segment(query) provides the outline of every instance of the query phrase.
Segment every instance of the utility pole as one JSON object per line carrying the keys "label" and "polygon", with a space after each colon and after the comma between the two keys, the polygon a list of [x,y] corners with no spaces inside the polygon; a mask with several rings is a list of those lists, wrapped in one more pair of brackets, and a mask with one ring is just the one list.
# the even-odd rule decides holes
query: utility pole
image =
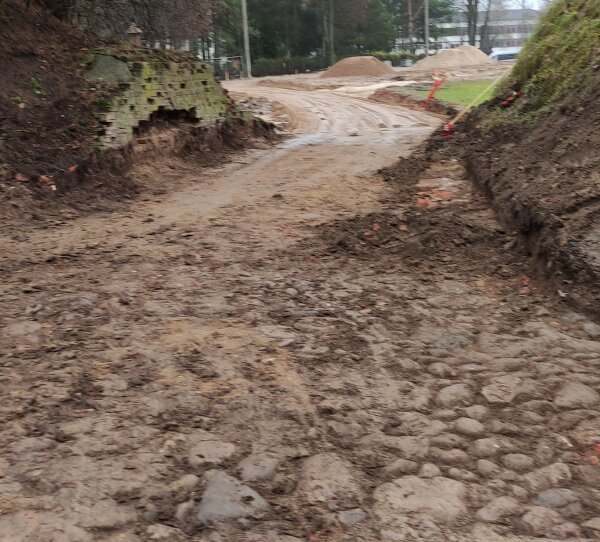
{"label": "utility pole", "polygon": [[252,78],[252,71],[250,49],[249,32],[248,19],[247,0],[241,0],[242,8],[243,26],[244,48],[245,70],[245,74],[247,78]]}
{"label": "utility pole", "polygon": [[424,2],[425,22],[424,20],[425,28],[425,47],[426,51],[425,52],[427,57],[429,54],[429,49],[430,31],[429,27],[430,21],[430,9],[429,0],[425,0]]}

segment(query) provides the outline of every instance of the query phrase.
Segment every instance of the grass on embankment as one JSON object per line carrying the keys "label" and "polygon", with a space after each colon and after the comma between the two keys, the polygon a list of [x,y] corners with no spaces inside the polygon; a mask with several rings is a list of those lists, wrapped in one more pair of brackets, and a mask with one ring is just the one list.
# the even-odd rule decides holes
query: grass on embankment
{"label": "grass on embankment", "polygon": [[600,65],[600,0],[556,0],[543,15],[534,34],[525,45],[511,73],[496,89],[495,96],[501,98],[513,90],[521,93],[522,98],[516,101],[513,107],[507,108],[498,107],[490,108],[481,114],[482,126],[486,131],[504,125],[519,124],[533,126],[556,108],[558,104],[575,100],[579,94],[585,94],[596,79],[593,75]]}
{"label": "grass on embankment", "polygon": [[[492,97],[494,91],[493,87],[489,88],[492,81],[488,79],[483,80],[451,81],[444,83],[437,92],[435,98],[439,100],[465,107],[469,105],[479,96],[476,105],[480,105],[488,100]],[[406,91],[412,93],[425,97],[429,94],[429,90],[413,89],[407,87]],[[487,88],[489,90],[481,95]]]}
{"label": "grass on embankment", "polygon": [[534,35],[528,42],[520,55],[508,82],[526,93],[528,110],[539,109],[556,102],[565,96],[573,86],[581,82],[597,63],[599,58],[600,36],[600,2],[596,0],[557,0],[543,16]]}

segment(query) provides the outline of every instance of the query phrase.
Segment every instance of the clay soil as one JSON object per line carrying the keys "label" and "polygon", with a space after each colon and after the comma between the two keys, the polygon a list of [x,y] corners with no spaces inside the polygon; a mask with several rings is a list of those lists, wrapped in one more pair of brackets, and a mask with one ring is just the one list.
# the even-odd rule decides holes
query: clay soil
{"label": "clay soil", "polygon": [[[589,312],[598,314],[600,305],[600,207],[599,203],[600,183],[598,176],[600,165],[597,149],[600,145],[598,126],[600,122],[598,78],[582,81],[574,95],[541,115],[534,125],[519,122],[517,117],[510,123],[494,121],[494,116],[500,112],[499,99],[491,102],[458,126],[453,136],[448,139],[437,135],[426,142],[413,159],[423,168],[448,157],[458,158],[463,162],[471,178],[490,202],[502,223],[518,235],[519,243],[537,264],[537,274],[551,281],[553,287],[562,297]],[[395,90],[391,88],[377,92],[387,98]]]}
{"label": "clay soil", "polygon": [[3,399],[0,411],[0,540],[14,542],[184,542],[499,541],[595,538],[599,521],[600,326],[537,278],[526,254],[518,251],[519,236],[497,220],[485,197],[473,190],[460,159],[439,151],[431,162],[422,153],[391,168],[400,155],[407,157],[441,121],[418,112],[326,91],[302,91],[230,82],[232,92],[278,103],[277,114],[287,114],[290,137],[273,148],[246,151],[233,161],[207,171],[186,160],[171,158],[138,165],[133,174],[147,190],[124,209],[88,215],[44,228],[8,225],[0,234],[0,383]]}
{"label": "clay soil", "polygon": [[466,68],[470,67],[492,65],[496,63],[475,46],[465,45],[457,48],[441,50],[437,54],[426,57],[417,62],[414,67],[415,70]]}
{"label": "clay soil", "polygon": [[486,128],[486,110],[471,121],[468,128],[475,143],[469,147],[465,157],[474,179],[494,202],[494,206],[502,220],[519,231],[528,250],[540,263],[540,268],[545,275],[560,280],[557,284],[565,296],[594,312],[600,312],[600,154],[600,78],[596,69],[595,75],[579,83],[570,96],[555,106],[533,128],[516,124],[497,128]]}
{"label": "clay soil", "polygon": [[371,76],[384,75],[394,73],[394,70],[376,58],[371,56],[362,56],[358,57],[351,57],[343,59],[334,65],[321,75],[322,78],[350,77],[363,76]]}

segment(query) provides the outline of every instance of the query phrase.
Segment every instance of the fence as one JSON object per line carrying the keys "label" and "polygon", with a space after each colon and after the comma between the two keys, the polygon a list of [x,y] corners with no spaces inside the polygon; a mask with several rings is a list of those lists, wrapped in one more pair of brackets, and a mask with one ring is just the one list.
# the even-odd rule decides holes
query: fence
{"label": "fence", "polygon": [[216,76],[222,80],[237,79],[242,79],[244,72],[243,60],[241,56],[237,56],[235,57],[225,57],[213,59],[213,68]]}

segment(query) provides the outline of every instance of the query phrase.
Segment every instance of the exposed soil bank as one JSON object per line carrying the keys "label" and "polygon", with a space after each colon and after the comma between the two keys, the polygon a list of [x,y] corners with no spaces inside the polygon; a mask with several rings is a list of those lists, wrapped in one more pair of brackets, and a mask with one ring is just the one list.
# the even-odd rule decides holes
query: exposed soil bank
{"label": "exposed soil bank", "polygon": [[591,310],[600,311],[600,156],[598,152],[600,145],[600,76],[576,99],[567,101],[558,107],[540,123],[528,132],[505,127],[501,133],[482,131],[477,117],[471,121],[471,144],[466,148],[465,159],[473,180],[493,201],[494,207],[502,221],[519,231],[524,245],[532,256],[537,260],[539,269],[547,276],[553,278],[561,293]]}
{"label": "exposed soil bank", "polygon": [[[402,87],[398,87],[390,86],[376,91],[369,99],[373,101],[393,105],[397,105],[420,111],[425,111],[426,98],[406,92]],[[432,100],[428,105],[427,110],[431,113],[441,115],[445,117],[450,117],[457,114],[460,110],[453,104],[438,100]]]}
{"label": "exposed soil bank", "polygon": [[2,76],[0,87],[0,182],[18,172],[28,177],[37,173],[52,176],[87,158],[93,145],[99,125],[94,115],[94,94],[78,68],[82,55],[96,44],[81,32],[60,22],[41,9],[27,6],[19,0],[8,0],[0,4],[0,72]]}
{"label": "exposed soil bank", "polygon": [[[154,124],[138,136],[133,142],[122,149],[111,150],[93,155],[74,171],[63,175],[56,183],[57,191],[51,191],[36,181],[0,187],[0,224],[6,223],[14,226],[22,222],[56,220],[72,219],[91,211],[111,211],[117,209],[149,189],[136,175],[136,167],[144,164],[147,168],[173,160],[184,159],[189,166],[204,167],[214,166],[227,160],[228,155],[243,149],[262,146],[277,139],[272,126],[259,120],[246,120],[234,118],[227,121],[194,126],[173,124]],[[155,193],[165,193],[176,188],[172,180],[168,186],[154,186],[150,188]]]}
{"label": "exposed soil bank", "polygon": [[522,247],[527,251],[537,272],[551,280],[552,287],[558,295],[589,311],[598,312],[600,305],[600,159],[597,150],[600,146],[600,107],[600,91],[597,83],[592,82],[578,100],[562,104],[536,126],[527,131],[521,126],[505,126],[493,129],[486,129],[487,110],[483,109],[473,116],[448,139],[436,134],[413,155],[390,170],[387,174],[401,182],[418,174],[437,162],[451,158],[462,159],[473,182],[489,199],[494,210],[505,227],[517,233]]}

